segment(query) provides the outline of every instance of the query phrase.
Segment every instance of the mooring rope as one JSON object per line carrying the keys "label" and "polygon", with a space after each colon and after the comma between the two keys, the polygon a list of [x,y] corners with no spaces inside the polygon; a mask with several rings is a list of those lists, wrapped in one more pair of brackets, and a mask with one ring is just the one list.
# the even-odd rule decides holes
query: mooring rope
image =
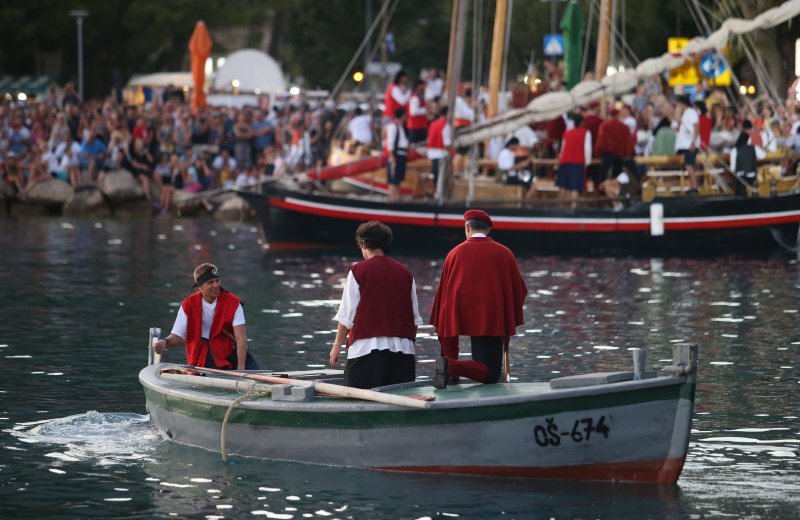
{"label": "mooring rope", "polygon": [[220,450],[223,460],[227,463],[226,438],[227,424],[230,416],[235,407],[242,401],[249,399],[257,399],[271,395],[271,392],[253,392],[252,389],[258,382],[252,382],[248,390],[233,401],[228,408],[224,417],[221,430],[220,441]]}

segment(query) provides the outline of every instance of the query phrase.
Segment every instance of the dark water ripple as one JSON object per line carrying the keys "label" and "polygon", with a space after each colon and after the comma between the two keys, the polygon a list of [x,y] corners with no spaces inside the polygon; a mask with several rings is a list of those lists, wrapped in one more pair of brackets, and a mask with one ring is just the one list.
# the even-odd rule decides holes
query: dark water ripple
{"label": "dark water ripple", "polygon": [[[357,258],[355,249],[314,252],[262,250],[257,229],[253,225],[165,219],[131,221],[62,219],[0,220],[0,281],[5,292],[0,332],[0,513],[2,518],[243,518],[796,518],[800,505],[800,320],[800,265],[795,261],[728,258],[718,260],[528,257],[518,258],[530,290],[525,322],[512,344],[512,375],[521,380],[538,380],[585,371],[629,369],[631,362],[627,348],[647,348],[651,368],[667,363],[672,343],[688,341],[700,344],[700,380],[690,454],[678,486],[663,487],[413,476],[252,460],[222,463],[218,455],[162,441],[148,423],[136,374],[146,360],[146,332],[149,325],[170,329],[178,304],[190,292],[192,266],[201,261],[215,261],[223,270],[223,284],[245,299],[251,350],[275,370],[324,365],[336,322],[332,320],[348,268]],[[422,315],[427,319],[443,258],[398,250],[395,255],[415,273]],[[430,328],[422,328],[418,340],[419,376],[428,377],[439,346]]]}

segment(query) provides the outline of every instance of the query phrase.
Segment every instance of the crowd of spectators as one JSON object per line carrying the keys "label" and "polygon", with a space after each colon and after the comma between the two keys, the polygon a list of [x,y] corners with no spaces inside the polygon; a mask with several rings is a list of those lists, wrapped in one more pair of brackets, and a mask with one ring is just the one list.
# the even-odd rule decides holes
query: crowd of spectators
{"label": "crowd of spectators", "polygon": [[[337,127],[351,143],[368,148],[380,148],[382,127],[387,122],[378,103],[309,102],[301,97],[278,99],[260,96],[256,107],[211,107],[193,112],[180,89],[167,89],[159,98],[140,106],[119,104],[112,96],[80,102],[73,84],[67,84],[61,92],[52,91],[33,100],[0,99],[0,175],[22,198],[33,185],[55,176],[78,188],[98,182],[107,172],[125,168],[139,180],[148,199],[161,197],[152,203],[167,212],[174,188],[197,192],[216,188],[254,184],[260,179],[325,166]],[[790,95],[781,106],[762,96],[732,99],[724,89],[701,86],[694,93],[691,108],[698,112],[701,142],[700,149],[725,152],[736,143],[742,130],[749,134],[751,144],[770,152],[781,146],[800,153],[800,104]],[[683,110],[662,78],[657,76],[640,83],[635,92],[617,99],[606,117],[618,119],[630,130],[633,151],[636,155],[673,154]],[[525,152],[537,157],[558,157],[563,135],[575,120],[566,114],[549,122],[523,127],[513,134]],[[443,83],[437,70],[423,73],[424,106],[431,122],[440,109]],[[486,119],[486,92],[474,97],[460,91],[455,106],[472,112],[475,122]],[[596,105],[580,108],[582,124],[590,126],[594,146],[601,120]],[[495,160],[512,135],[489,142],[482,155]]]}
{"label": "crowd of spectators", "polygon": [[194,192],[217,188],[254,184],[261,177],[273,177],[325,164],[339,113],[323,103],[314,106],[300,98],[282,100],[280,105],[272,103],[268,95],[259,97],[258,106],[240,108],[212,107],[193,112],[180,90],[168,89],[158,100],[139,106],[120,104],[111,97],[80,102],[72,84],[67,84],[62,93],[52,92],[33,100],[19,101],[7,99],[0,101],[0,171],[3,181],[13,186],[21,197],[38,182],[54,177],[68,182],[77,189],[98,182],[107,172],[122,169],[130,171],[140,182],[148,199],[161,195],[155,205],[167,211],[172,189],[183,189]]}

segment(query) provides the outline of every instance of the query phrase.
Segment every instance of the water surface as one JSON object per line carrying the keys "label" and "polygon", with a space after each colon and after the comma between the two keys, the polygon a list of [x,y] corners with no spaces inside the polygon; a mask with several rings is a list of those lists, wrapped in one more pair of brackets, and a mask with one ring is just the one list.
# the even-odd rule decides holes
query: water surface
{"label": "water surface", "polygon": [[[6,518],[250,518],[796,518],[800,507],[800,320],[800,264],[790,259],[679,259],[519,257],[520,266],[529,287],[525,322],[512,342],[512,376],[525,382],[590,371],[630,369],[629,347],[647,348],[651,368],[668,363],[673,342],[697,342],[700,346],[697,410],[686,467],[676,487],[407,475],[247,459],[223,463],[219,455],[165,441],[149,424],[137,375],[146,360],[147,327],[171,328],[179,302],[190,292],[192,267],[200,261],[212,261],[221,267],[223,285],[244,299],[251,348],[267,367],[279,370],[323,367],[336,325],[332,320],[348,268],[358,258],[356,248],[324,251],[263,250],[256,225],[162,218],[127,221],[56,218],[0,221],[0,280],[5,293],[0,333],[0,517]],[[437,252],[394,251],[416,276],[422,316],[427,319],[443,258]],[[418,376],[430,377],[438,346],[430,328],[420,330]]]}

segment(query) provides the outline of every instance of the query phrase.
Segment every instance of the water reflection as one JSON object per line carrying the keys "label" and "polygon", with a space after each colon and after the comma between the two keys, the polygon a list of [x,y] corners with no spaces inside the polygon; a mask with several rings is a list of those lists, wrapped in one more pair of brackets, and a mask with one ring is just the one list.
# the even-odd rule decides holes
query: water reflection
{"label": "water reflection", "polygon": [[[244,299],[251,348],[268,367],[283,370],[324,365],[335,328],[333,318],[349,266],[359,259],[355,249],[315,251],[262,251],[258,229],[250,225],[167,219],[132,221],[62,219],[0,220],[0,278],[7,295],[0,332],[0,518],[20,517],[19,504],[31,504],[30,516],[51,517],[240,517],[277,515],[362,518],[485,517],[626,518],[747,517],[794,518],[800,508],[799,461],[800,406],[796,398],[800,379],[800,267],[796,261],[729,258],[714,260],[613,258],[519,257],[519,262],[530,291],[525,310],[526,322],[512,341],[511,368],[514,379],[529,381],[596,370],[631,369],[629,348],[645,348],[651,369],[668,363],[673,342],[697,342],[700,346],[697,409],[687,465],[677,488],[440,478],[247,460],[224,465],[216,454],[164,442],[147,424],[143,393],[135,375],[146,360],[146,328],[154,326],[170,329],[179,303],[190,292],[192,267],[209,259],[223,270],[223,284]],[[415,274],[422,316],[428,317],[443,258],[398,250],[395,254]],[[430,377],[439,346],[432,329],[421,327],[417,341],[420,377]]]}

